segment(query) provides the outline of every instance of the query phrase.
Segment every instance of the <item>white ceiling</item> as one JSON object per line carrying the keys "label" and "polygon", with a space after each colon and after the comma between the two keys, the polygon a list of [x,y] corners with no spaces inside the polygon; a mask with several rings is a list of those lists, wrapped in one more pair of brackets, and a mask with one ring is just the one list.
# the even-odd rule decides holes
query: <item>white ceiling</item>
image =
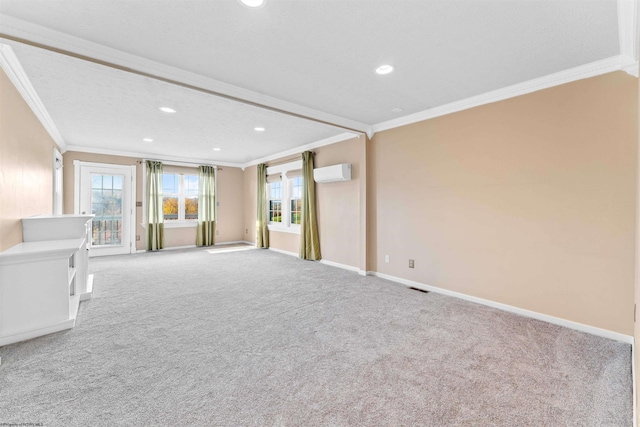
{"label": "white ceiling", "polygon": [[[424,112],[544,77],[604,61],[620,70],[624,54],[637,61],[634,42],[631,55],[625,37],[636,36],[636,0],[533,0],[404,1],[400,0],[270,0],[260,9],[248,9],[235,0],[89,0],[0,0],[0,33],[187,84],[338,125],[332,126],[283,114],[31,46],[6,39],[1,42],[10,46],[65,143],[73,149],[143,154],[151,157],[198,159],[244,165],[300,147],[317,145],[347,137],[345,128],[369,133],[384,124],[402,123],[404,117],[419,117]],[[384,63],[392,64],[396,71],[386,76],[377,75],[373,69]],[[157,111],[160,105],[174,106],[179,112],[170,116]],[[258,124],[267,128],[262,134],[252,130]],[[154,138],[154,143],[143,143],[144,136]]]}

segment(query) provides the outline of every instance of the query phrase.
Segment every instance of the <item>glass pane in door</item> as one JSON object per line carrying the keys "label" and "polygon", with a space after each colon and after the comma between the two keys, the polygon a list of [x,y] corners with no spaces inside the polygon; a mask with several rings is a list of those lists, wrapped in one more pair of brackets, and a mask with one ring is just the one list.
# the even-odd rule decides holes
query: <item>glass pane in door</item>
{"label": "glass pane in door", "polygon": [[95,215],[92,221],[92,246],[118,246],[122,245],[122,236],[123,214],[122,210],[123,194],[122,187],[124,175],[92,174],[91,175],[91,213]]}

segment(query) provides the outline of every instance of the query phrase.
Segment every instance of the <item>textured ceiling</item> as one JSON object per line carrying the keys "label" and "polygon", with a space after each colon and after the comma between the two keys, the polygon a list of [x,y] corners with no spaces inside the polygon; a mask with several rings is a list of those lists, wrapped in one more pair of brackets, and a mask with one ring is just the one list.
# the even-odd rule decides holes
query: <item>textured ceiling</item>
{"label": "textured ceiling", "polygon": [[[106,149],[126,153],[151,153],[161,157],[192,159],[214,159],[221,162],[242,164],[299,146],[343,134],[341,129],[303,120],[148,78],[28,46],[14,44],[13,49],[60,132],[69,146],[97,150]],[[159,106],[170,106],[178,111],[174,115],[160,112]],[[266,127],[264,132],[253,131],[256,126]],[[153,139],[152,143],[143,142],[144,137]],[[212,148],[221,148],[215,153]]]}
{"label": "textured ceiling", "polygon": [[[442,1],[362,0],[358,1],[268,0],[265,6],[256,10],[244,7],[235,0],[124,0],[0,0],[0,20],[14,18],[109,48],[266,96],[363,125],[359,129],[620,54],[616,0],[496,1],[492,0]],[[10,43],[64,139],[71,145],[118,149],[139,145],[144,133],[156,133],[153,147],[135,147],[167,156],[181,153],[193,157],[215,145],[229,144],[213,158],[231,162],[242,163],[339,134],[344,130],[257,109],[126,73]],[[178,105],[180,116],[158,118],[154,116],[160,101]],[[396,71],[383,77],[373,72],[382,63],[394,64]],[[262,119],[269,131],[257,136],[251,129]],[[54,46],[76,52],[80,43]],[[35,33],[33,27],[24,27],[21,36]],[[19,27],[20,21],[12,21],[12,31]]]}

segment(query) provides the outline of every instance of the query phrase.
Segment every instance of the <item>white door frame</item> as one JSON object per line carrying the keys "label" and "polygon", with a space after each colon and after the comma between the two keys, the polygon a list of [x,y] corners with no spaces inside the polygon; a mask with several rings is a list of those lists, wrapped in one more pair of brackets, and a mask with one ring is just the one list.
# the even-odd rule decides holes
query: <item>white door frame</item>
{"label": "white door frame", "polygon": [[135,215],[136,209],[136,193],[137,189],[136,184],[136,165],[125,165],[101,163],[90,162],[86,162],[78,160],[74,160],[74,214],[80,214],[80,192],[81,170],[81,166],[92,167],[100,167],[114,169],[118,169],[130,171],[131,175],[130,208],[129,224],[130,228],[130,238],[129,253],[136,253],[136,219]]}

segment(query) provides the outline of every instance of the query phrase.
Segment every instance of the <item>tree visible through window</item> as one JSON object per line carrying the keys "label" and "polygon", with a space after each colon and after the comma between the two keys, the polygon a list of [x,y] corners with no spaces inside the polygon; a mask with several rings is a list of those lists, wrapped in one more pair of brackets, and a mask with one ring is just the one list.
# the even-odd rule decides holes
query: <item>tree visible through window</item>
{"label": "tree visible through window", "polygon": [[268,184],[269,193],[269,207],[268,218],[269,222],[282,223],[282,182],[275,182]]}
{"label": "tree visible through window", "polygon": [[188,175],[165,173],[163,175],[163,212],[165,221],[174,221],[197,220],[198,216],[198,176],[194,175]]}
{"label": "tree visible through window", "polygon": [[290,206],[291,224],[301,224],[302,204],[302,177],[298,177],[291,179],[291,183],[292,189],[291,193]]}
{"label": "tree visible through window", "polygon": [[175,174],[163,174],[163,178],[162,182],[163,186],[163,212],[165,221],[179,220],[179,175]]}
{"label": "tree visible through window", "polygon": [[184,175],[184,185],[185,207],[185,220],[198,220],[198,183],[199,177],[192,175]]}

